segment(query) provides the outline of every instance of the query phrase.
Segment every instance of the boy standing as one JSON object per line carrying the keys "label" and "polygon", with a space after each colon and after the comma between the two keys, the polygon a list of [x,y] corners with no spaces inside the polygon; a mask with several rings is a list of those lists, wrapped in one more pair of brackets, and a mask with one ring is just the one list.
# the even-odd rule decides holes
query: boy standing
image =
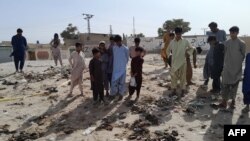
{"label": "boy standing", "polygon": [[135,90],[137,91],[137,95],[135,101],[137,101],[139,99],[140,91],[142,83],[142,72],[143,64],[144,60],[142,59],[141,54],[143,53],[144,49],[140,47],[136,47],[135,50],[135,55],[132,59],[131,64],[131,77],[135,77],[136,85],[136,87],[130,86],[129,87],[129,98],[131,98],[135,91]]}
{"label": "boy standing", "polygon": [[204,69],[208,69],[205,71],[209,74],[207,74],[207,78],[211,77],[213,79],[212,86],[212,90],[210,90],[210,92],[215,93],[219,93],[221,89],[221,81],[220,79],[223,67],[224,59],[224,45],[221,43],[217,41],[216,36],[209,36],[207,40],[207,41],[210,45],[210,49],[208,52],[206,57],[207,63],[204,67]]}
{"label": "boy standing", "polygon": [[186,60],[186,55],[187,57],[188,53],[193,52],[193,48],[187,40],[182,38],[182,28],[177,27],[176,29],[175,27],[175,32],[176,36],[174,40],[171,41],[168,48],[167,49],[167,56],[169,56],[172,50],[172,60],[170,72],[171,76],[171,86],[173,90],[172,94],[170,95],[176,95],[176,92],[178,80],[180,80],[180,88],[182,89],[181,96],[185,96],[184,95],[186,88],[185,89],[186,80],[186,70],[187,72],[186,65],[187,67]]}
{"label": "boy standing", "polygon": [[125,84],[126,78],[126,68],[129,58],[129,54],[128,47],[122,44],[122,40],[121,36],[117,35],[114,37],[115,44],[113,47],[113,69],[112,78],[111,91],[111,95],[114,96],[119,95],[119,97],[118,101],[122,100],[125,93],[126,87],[126,82]]}
{"label": "boy standing", "polygon": [[85,62],[85,56],[83,52],[82,51],[82,45],[81,43],[77,43],[75,44],[76,50],[72,52],[70,56],[69,61],[70,64],[72,69],[71,74],[71,84],[69,96],[72,96],[72,92],[74,87],[77,85],[79,85],[79,90],[80,88],[81,95],[83,95],[83,71],[86,67]]}
{"label": "boy standing", "polygon": [[106,95],[108,98],[109,94],[109,88],[110,82],[108,76],[108,71],[109,59],[109,55],[105,46],[105,41],[101,41],[99,44],[100,54],[101,52],[101,58],[100,58],[102,62],[102,70],[103,74],[104,88],[106,91]]}
{"label": "boy standing", "polygon": [[220,107],[225,108],[227,107],[227,101],[232,98],[232,102],[230,106],[232,108],[236,107],[235,106],[235,100],[237,92],[239,82],[242,78],[242,64],[245,57],[245,54],[246,46],[245,42],[238,38],[237,36],[239,32],[239,28],[236,26],[234,26],[229,29],[231,39],[227,40],[225,43],[225,52],[224,65],[222,75],[222,87],[223,85],[222,92],[222,98],[224,100],[220,103]]}
{"label": "boy standing", "polygon": [[92,51],[93,57],[89,64],[89,70],[91,81],[91,88],[93,92],[94,105],[98,103],[98,99],[99,101],[100,102],[104,102],[104,91],[103,80],[102,63],[100,60],[101,54],[99,49],[95,48]]}
{"label": "boy standing", "polygon": [[[221,43],[224,43],[226,40],[226,32],[223,30],[219,29],[217,23],[213,22],[211,22],[208,26],[210,29],[211,30],[206,33],[207,36],[215,36],[217,41]],[[205,66],[203,66],[207,68],[203,69],[203,73],[205,81],[204,80],[204,85],[207,86],[208,84],[211,71],[210,69],[209,71],[208,64],[207,56],[206,55]]]}

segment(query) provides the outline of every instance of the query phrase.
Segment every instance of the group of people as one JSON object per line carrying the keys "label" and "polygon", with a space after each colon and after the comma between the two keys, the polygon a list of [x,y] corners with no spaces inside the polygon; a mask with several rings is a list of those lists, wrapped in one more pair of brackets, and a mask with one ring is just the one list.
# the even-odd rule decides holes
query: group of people
{"label": "group of people", "polygon": [[[140,42],[140,38],[135,38],[135,46],[131,47],[130,49],[122,43],[122,38],[118,35],[110,37],[110,45],[107,47],[105,42],[101,41],[98,48],[93,48],[92,51],[93,57],[89,63],[89,71],[91,84],[91,88],[93,95],[94,105],[101,103],[107,104],[106,99],[120,101],[126,93],[126,75],[127,65],[130,56],[131,60],[131,77],[134,77],[136,85],[129,85],[129,94],[128,98],[131,98],[135,91],[137,92],[136,101],[139,98],[142,81],[142,67],[144,62],[143,58],[145,54],[145,50],[139,46]],[[82,76],[83,72],[86,67],[84,57],[82,50],[82,43],[75,43],[76,50],[70,54],[69,62],[72,68],[71,75],[71,83],[70,96],[72,96],[72,92],[74,87],[78,84],[82,94]],[[106,90],[106,97],[105,99],[104,92]]]}
{"label": "group of people", "polygon": [[[238,88],[239,83],[242,79],[242,65],[245,58],[246,50],[246,46],[245,42],[238,38],[239,30],[238,26],[234,26],[229,29],[230,35],[230,39],[227,40],[225,31],[221,30],[217,27],[217,23],[212,22],[208,25],[211,31],[207,32],[207,43],[211,46],[206,56],[205,63],[203,71],[203,75],[205,80],[203,85],[208,86],[209,78],[213,79],[211,93],[217,93],[221,94],[222,98],[222,102],[218,105],[222,108],[227,108],[228,100],[232,99],[230,106],[231,108],[235,108],[235,100]],[[196,48],[192,47],[188,41],[182,37],[182,28],[177,27],[174,31],[175,35],[167,31],[163,38],[165,45],[161,51],[161,55],[165,63],[165,67],[170,66],[171,84],[172,91],[171,95],[177,95],[176,90],[177,86],[177,82],[180,81],[179,85],[181,89],[181,95],[179,96],[184,96],[186,89],[186,84],[189,85],[194,84],[191,82],[192,74],[192,67],[190,61],[190,56],[193,55],[194,64],[194,68],[196,68],[196,54],[202,52],[201,48]],[[246,62],[243,81],[243,85],[244,103],[246,106],[243,110],[243,112],[249,112],[250,96],[250,73],[249,69],[250,61],[250,54],[248,54],[246,58]]]}
{"label": "group of people", "polygon": [[[94,104],[100,103],[106,103],[104,92],[106,90],[106,97],[111,100],[116,99],[118,101],[122,100],[126,92],[126,77],[127,63],[131,57],[131,68],[130,73],[131,77],[135,82],[128,87],[129,93],[129,100],[136,91],[137,95],[135,100],[138,100],[142,83],[142,78],[143,58],[147,52],[140,46],[140,38],[134,38],[135,45],[129,48],[123,44],[121,36],[117,35],[110,37],[110,43],[107,47],[105,41],[101,41],[98,48],[93,48],[92,51],[93,57],[88,66],[90,75],[91,87],[93,94]],[[204,78],[204,86],[208,85],[209,78],[213,79],[211,93],[220,93],[222,97],[222,102],[218,105],[223,108],[227,107],[229,98],[232,100],[230,107],[234,109],[236,95],[239,83],[242,79],[242,65],[245,58],[246,50],[246,44],[242,40],[238,38],[239,30],[238,26],[234,26],[229,29],[230,35],[230,39],[227,40],[225,31],[218,29],[217,24],[218,23],[212,22],[209,25],[211,31],[207,32],[207,41],[210,46],[210,48],[206,56],[203,72]],[[170,96],[176,95],[182,97],[187,92],[186,85],[192,85],[192,73],[191,56],[193,56],[193,67],[196,68],[196,57],[197,53],[201,53],[201,48],[195,48],[187,40],[182,37],[183,32],[181,27],[176,27],[173,34],[167,31],[164,37],[164,46],[161,52],[161,55],[165,63],[166,68],[170,65],[171,84],[172,92]],[[81,93],[83,96],[83,71],[87,68],[83,51],[83,45],[80,43],[75,43],[75,51],[72,52],[69,58],[69,62],[72,69],[71,74],[71,84],[69,96],[72,96],[73,88],[78,84]],[[25,58],[25,51],[27,48],[27,43],[25,37],[22,36],[22,29],[17,29],[17,35],[12,37],[13,52],[10,56],[14,56],[14,60],[16,71],[22,72]],[[244,104],[247,106],[242,111],[249,112],[250,96],[250,54],[248,54],[246,58],[246,62],[243,81]],[[56,66],[58,60],[63,66],[59,47],[60,41],[58,34],[54,34],[54,38],[50,43],[53,56]],[[181,89],[181,95],[177,94],[178,81]]]}

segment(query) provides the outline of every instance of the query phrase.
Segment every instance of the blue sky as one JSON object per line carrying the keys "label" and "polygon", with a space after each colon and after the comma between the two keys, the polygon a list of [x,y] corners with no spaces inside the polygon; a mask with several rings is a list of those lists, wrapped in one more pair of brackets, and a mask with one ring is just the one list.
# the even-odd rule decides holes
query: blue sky
{"label": "blue sky", "polygon": [[63,31],[69,23],[77,26],[80,32],[87,32],[87,22],[83,18],[82,13],[89,13],[95,15],[91,20],[92,32],[99,33],[109,33],[109,25],[112,25],[113,32],[120,34],[124,33],[129,35],[132,33],[133,15],[135,18],[135,22],[136,34],[141,32],[148,36],[157,36],[157,31],[158,27],[162,26],[163,22],[169,19],[177,18],[181,18],[191,23],[191,31],[185,34],[203,34],[202,28],[207,28],[208,23],[215,20],[218,24],[220,29],[225,29],[227,33],[229,28],[234,25],[240,26],[240,35],[250,35],[250,7],[249,9],[250,1],[248,0],[170,0],[91,0],[0,0],[0,41],[9,40],[16,32],[16,28],[21,27],[24,31],[23,35],[27,38],[28,42],[36,42],[37,39],[42,43],[48,43],[52,38],[54,33],[59,33]]}

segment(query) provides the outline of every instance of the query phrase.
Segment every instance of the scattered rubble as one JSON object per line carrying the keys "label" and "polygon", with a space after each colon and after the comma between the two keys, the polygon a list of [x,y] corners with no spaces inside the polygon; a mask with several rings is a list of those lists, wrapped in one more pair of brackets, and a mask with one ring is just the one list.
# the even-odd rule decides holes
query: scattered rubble
{"label": "scattered rubble", "polygon": [[95,129],[97,131],[104,129],[110,131],[112,131],[113,130],[113,126],[109,124],[105,123],[102,124]]}
{"label": "scattered rubble", "polygon": [[145,115],[145,119],[151,122],[153,126],[154,125],[159,125],[159,121],[158,117],[157,117],[154,115],[148,113],[148,114]]}
{"label": "scattered rubble", "polygon": [[15,85],[19,83],[16,81],[9,81],[4,79],[2,83],[2,85]]}
{"label": "scattered rubble", "polygon": [[42,136],[42,134],[38,132],[32,132],[30,133],[23,131],[16,133],[9,138],[8,141],[24,141],[33,140],[37,139]]}
{"label": "scattered rubble", "polygon": [[190,115],[195,114],[195,108],[191,106],[188,107],[184,110],[182,111]]}
{"label": "scattered rubble", "polygon": [[49,87],[44,90],[46,90],[50,93],[54,93],[58,92],[57,87]]}

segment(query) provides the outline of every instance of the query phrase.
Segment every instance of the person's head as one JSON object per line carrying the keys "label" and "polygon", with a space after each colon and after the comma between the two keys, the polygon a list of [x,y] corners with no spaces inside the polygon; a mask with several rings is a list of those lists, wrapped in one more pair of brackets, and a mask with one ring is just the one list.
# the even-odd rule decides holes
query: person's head
{"label": "person's head", "polygon": [[58,39],[59,37],[59,36],[56,32],[54,35],[54,39]]}
{"label": "person's head", "polygon": [[171,40],[173,40],[175,36],[175,34],[174,33],[170,33],[169,36]]}
{"label": "person's head", "polygon": [[141,38],[137,37],[134,39],[135,45],[136,46],[138,47],[140,43],[140,39]]}
{"label": "person's head", "polygon": [[212,32],[217,32],[218,30],[217,26],[218,26],[216,22],[211,22],[208,26]]}
{"label": "person's head", "polygon": [[145,50],[141,47],[137,47],[135,48],[136,56],[142,56],[142,54],[144,51]]}
{"label": "person's head", "polygon": [[176,39],[178,40],[181,39],[183,31],[181,27],[176,27],[175,30]]}
{"label": "person's head", "polygon": [[93,48],[92,51],[93,57],[97,59],[99,59],[101,55],[100,52],[101,51],[97,48]]}
{"label": "person's head", "polygon": [[17,34],[20,35],[22,35],[23,31],[21,28],[18,28],[17,30]]}
{"label": "person's head", "polygon": [[217,41],[216,36],[209,36],[207,40],[207,44],[208,43],[211,45],[215,44]]}
{"label": "person's head", "polygon": [[234,26],[229,29],[230,35],[230,36],[232,39],[236,39],[238,35],[239,31],[239,27],[235,26]]}
{"label": "person's head", "polygon": [[122,44],[122,37],[120,35],[116,35],[114,38],[115,43],[119,46],[123,45]]}
{"label": "person's head", "polygon": [[105,52],[106,51],[105,42],[106,41],[100,41],[99,46],[99,48],[101,52]]}
{"label": "person's head", "polygon": [[83,51],[82,50],[82,44],[77,42],[76,44],[75,42],[75,47],[77,52]]}
{"label": "person's head", "polygon": [[111,45],[112,44],[114,43],[114,36],[112,34],[109,39]]}

